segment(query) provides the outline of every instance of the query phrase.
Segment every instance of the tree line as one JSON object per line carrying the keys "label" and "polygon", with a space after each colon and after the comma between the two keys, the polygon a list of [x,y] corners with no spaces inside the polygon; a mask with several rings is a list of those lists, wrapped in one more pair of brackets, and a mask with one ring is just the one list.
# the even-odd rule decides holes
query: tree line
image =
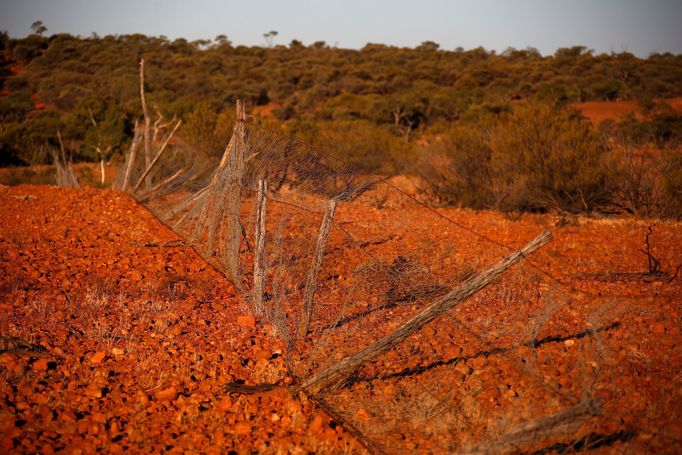
{"label": "tree line", "polygon": [[[417,172],[434,177],[423,162],[428,154],[439,153],[452,169],[463,143],[489,141],[493,130],[501,137],[501,124],[511,128],[510,117],[528,115],[523,105],[532,106],[562,124],[568,105],[589,100],[636,100],[650,116],[604,126],[602,134],[633,144],[646,144],[654,140],[662,148],[673,148],[679,142],[680,122],[660,101],[682,96],[682,56],[668,53],[639,58],[627,52],[598,54],[583,46],[558,49],[552,56],[543,56],[535,49],[508,49],[500,54],[483,48],[444,50],[430,40],[412,49],[370,43],[358,50],[334,48],[321,41],[306,45],[295,39],[289,45],[247,46],[232,44],[224,34],[210,40],[170,39],[139,34],[79,37],[66,34],[47,36],[41,22],[30,36],[18,39],[0,32],[0,163],[5,164],[37,164],[49,161],[49,149],[55,147],[58,130],[78,160],[98,160],[97,151],[108,150],[110,157],[119,156],[132,139],[135,120],[140,117],[138,63],[144,57],[147,69],[145,89],[150,107],[167,118],[176,116],[184,121],[179,135],[199,153],[217,157],[227,143],[236,99],[245,99],[254,112],[268,111],[269,115],[254,120],[288,132],[334,153],[341,159],[372,172]],[[594,145],[593,130],[576,119],[577,134]],[[506,205],[499,194],[470,204],[477,206]],[[592,207],[571,192],[569,198],[578,202],[558,205]],[[515,205],[535,208],[539,203],[524,201]],[[473,147],[476,153],[484,153],[489,147]],[[597,146],[607,150],[613,146],[602,142]],[[524,148],[510,143],[511,150]],[[458,202],[467,199],[454,194]]]}

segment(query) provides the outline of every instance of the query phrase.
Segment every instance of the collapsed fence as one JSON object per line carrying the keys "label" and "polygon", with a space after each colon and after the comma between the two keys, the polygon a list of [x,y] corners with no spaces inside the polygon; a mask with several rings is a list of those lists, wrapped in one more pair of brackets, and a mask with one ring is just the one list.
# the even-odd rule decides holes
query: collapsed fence
{"label": "collapsed fence", "polygon": [[[490,232],[490,227],[452,218],[424,205],[398,182],[358,171],[316,148],[286,134],[249,123],[244,104],[237,101],[237,118],[231,139],[218,163],[202,162],[167,147],[181,122],[152,121],[144,108],[145,125],[139,125],[115,185],[139,199],[233,282],[254,313],[272,325],[288,347],[287,361],[297,389],[310,395],[345,425],[372,451],[397,453],[414,451],[507,452],[596,446],[631,439],[635,433],[621,429],[611,432],[598,391],[616,372],[602,366],[607,355],[604,338],[618,326],[617,318],[626,310],[606,298],[589,307],[580,303],[586,294],[569,287],[526,258],[552,239],[549,232],[518,231],[512,223],[501,222],[495,240],[479,232]],[[556,321],[563,321],[561,336],[551,330]],[[581,347],[566,353],[565,347],[579,342]]]}

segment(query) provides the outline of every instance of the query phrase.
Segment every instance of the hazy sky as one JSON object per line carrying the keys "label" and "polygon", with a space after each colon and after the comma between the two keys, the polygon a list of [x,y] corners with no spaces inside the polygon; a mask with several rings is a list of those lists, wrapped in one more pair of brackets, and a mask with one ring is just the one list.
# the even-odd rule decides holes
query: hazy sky
{"label": "hazy sky", "polygon": [[210,39],[223,33],[235,44],[264,45],[263,34],[271,30],[279,31],[274,43],[287,44],[294,38],[307,44],[319,40],[341,47],[359,48],[370,42],[413,47],[426,40],[436,41],[444,49],[484,47],[501,51],[510,45],[517,48],[536,47],[544,54],[551,54],[559,47],[583,44],[598,52],[627,51],[643,57],[655,52],[682,53],[682,0],[340,0],[103,0],[0,0],[0,30],[6,30],[12,37],[22,37],[30,33],[30,24],[41,19],[48,28],[48,34],[65,32],[86,37],[95,31],[98,35],[140,33],[171,38]]}

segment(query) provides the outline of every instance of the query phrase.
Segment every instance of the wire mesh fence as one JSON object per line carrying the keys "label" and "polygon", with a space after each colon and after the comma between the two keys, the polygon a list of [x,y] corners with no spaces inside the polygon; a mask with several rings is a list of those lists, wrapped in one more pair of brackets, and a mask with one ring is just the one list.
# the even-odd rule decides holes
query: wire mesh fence
{"label": "wire mesh fence", "polygon": [[[220,162],[209,165],[171,154],[151,174],[149,189],[138,196],[152,211],[194,246],[197,252],[229,277],[255,312],[272,325],[288,346],[287,361],[292,375],[300,385],[401,328],[411,318],[478,276],[479,272],[519,248],[541,230],[539,226],[519,225],[499,216],[494,226],[428,207],[395,180],[360,172],[318,149],[285,134],[249,124],[243,104],[238,104],[237,121],[231,140]],[[351,372],[336,388],[315,390],[316,397],[358,435],[371,451],[392,453],[433,452],[489,453],[569,451],[632,440],[637,430],[610,416],[614,406],[609,400],[618,393],[607,386],[622,370],[622,363],[614,362],[614,330],[628,309],[619,298],[607,298],[575,288],[544,270],[549,254],[541,252],[539,261],[525,260],[460,305],[455,306]],[[129,156],[122,169],[129,181],[142,181],[144,171],[142,159]],[[652,419],[660,419],[663,409],[649,410]],[[131,188],[122,182],[127,178],[122,174],[118,187]]]}

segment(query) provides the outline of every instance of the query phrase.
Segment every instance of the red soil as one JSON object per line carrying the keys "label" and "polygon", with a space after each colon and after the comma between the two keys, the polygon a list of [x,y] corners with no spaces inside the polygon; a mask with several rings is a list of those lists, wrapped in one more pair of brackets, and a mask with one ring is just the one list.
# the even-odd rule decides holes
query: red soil
{"label": "red soil", "polygon": [[[600,453],[678,453],[682,446],[682,351],[681,346],[682,280],[637,274],[646,270],[646,258],[641,252],[648,222],[631,220],[560,219],[549,215],[525,215],[513,220],[498,213],[451,209],[432,212],[380,186],[339,207],[318,288],[318,306],[309,338],[290,351],[272,336],[274,327],[254,321],[227,281],[148,211],[117,192],[24,186],[0,189],[0,281],[4,352],[0,356],[0,443],[5,451],[49,452],[50,448],[116,451],[206,451],[271,452],[295,450],[331,453],[362,450],[346,432],[304,397],[284,387],[248,396],[221,391],[230,382],[285,384],[330,365],[394,329],[438,295],[435,278],[449,284],[496,261],[509,251],[495,243],[518,247],[547,227],[556,234],[553,241],[498,281],[361,369],[349,386],[319,399],[371,448],[379,452],[434,453],[481,449],[490,453],[590,448]],[[295,210],[274,200],[268,203],[268,232],[285,231],[281,250],[293,263],[281,273],[304,275],[308,261],[295,262],[313,243],[321,214]],[[658,221],[651,240],[662,269],[672,273],[682,261],[682,224]],[[371,275],[371,260],[405,269],[397,285]],[[540,431],[564,412],[588,405],[589,413]],[[296,291],[282,303],[290,317],[299,313]],[[405,290],[411,294],[395,306],[386,306]],[[312,197],[297,202],[320,208],[322,202]],[[241,205],[247,220],[253,200]],[[329,324],[350,316],[348,320],[328,331]],[[249,253],[243,248],[245,271]]]}
{"label": "red soil", "polygon": [[638,120],[642,120],[643,116],[641,112],[641,107],[638,102],[628,100],[624,101],[591,101],[580,103],[574,105],[583,115],[591,120],[595,126],[606,120],[611,120],[618,121],[631,114],[634,114]]}
{"label": "red soil", "polygon": [[271,102],[267,104],[262,106],[254,106],[252,110],[253,114],[264,117],[273,117],[273,110],[274,110],[280,107],[280,103]]}
{"label": "red soil", "polygon": [[87,189],[70,190],[53,187],[21,186],[0,188],[0,453],[52,453],[59,450],[82,453],[166,452],[171,453],[281,452],[296,451],[337,452],[362,450],[346,432],[304,396],[293,396],[285,387],[243,396],[223,391],[226,384],[236,381],[249,385],[262,382],[288,384],[291,380],[285,368],[282,344],[272,336],[273,327],[256,323],[235,293],[235,288],[143,207],[118,192]]}
{"label": "red soil", "polygon": [[[622,100],[618,101],[591,101],[573,104],[583,115],[591,120],[594,125],[598,125],[606,120],[611,120],[618,121],[633,113],[638,120],[643,120],[642,106],[636,101],[628,100]],[[673,98],[666,101],[673,109],[677,114],[682,115],[682,98]]]}

